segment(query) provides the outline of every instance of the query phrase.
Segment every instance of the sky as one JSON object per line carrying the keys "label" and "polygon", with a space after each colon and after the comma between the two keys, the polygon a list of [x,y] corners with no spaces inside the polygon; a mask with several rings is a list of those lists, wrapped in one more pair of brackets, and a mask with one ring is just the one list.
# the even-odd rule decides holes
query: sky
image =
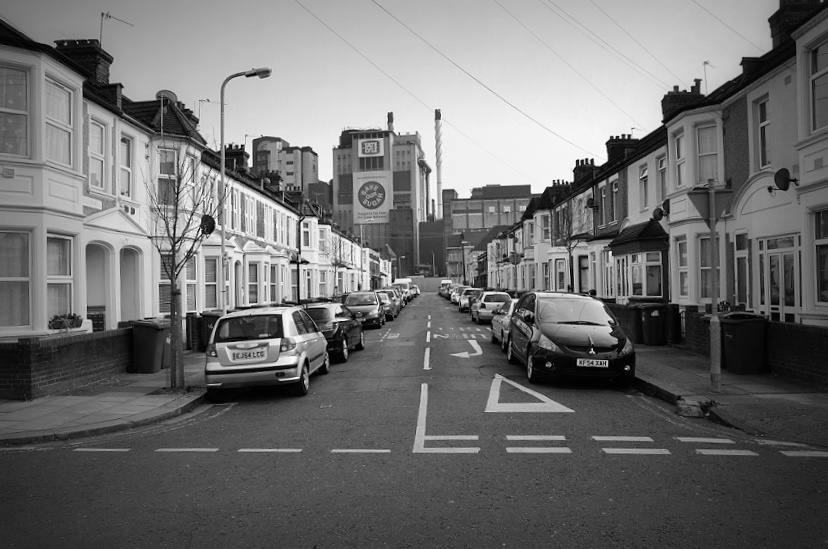
{"label": "sky", "polygon": [[768,19],[779,7],[777,0],[239,0],[3,0],[0,16],[36,41],[54,46],[54,40],[97,38],[114,58],[109,81],[123,83],[125,95],[134,101],[151,100],[160,89],[170,90],[200,118],[200,132],[217,151],[220,143],[220,87],[226,76],[256,67],[271,67],[270,79],[236,78],[226,85],[225,142],[250,146],[259,135],[278,136],[294,146],[309,146],[318,154],[320,180],[333,179],[332,152],[343,129],[386,128],[387,112],[394,112],[394,129],[399,134],[420,133],[425,158],[432,169],[432,192],[436,189],[435,109],[442,110],[442,188],[456,190],[461,198],[470,198],[471,189],[488,185],[531,185],[532,193],[540,193],[555,180],[571,181],[576,160],[593,159],[598,166],[606,161],[606,140],[621,133],[643,138],[661,124],[661,98],[675,86],[688,91],[698,77],[702,92],[711,91],[740,74],[742,57],[759,57],[772,49]]}

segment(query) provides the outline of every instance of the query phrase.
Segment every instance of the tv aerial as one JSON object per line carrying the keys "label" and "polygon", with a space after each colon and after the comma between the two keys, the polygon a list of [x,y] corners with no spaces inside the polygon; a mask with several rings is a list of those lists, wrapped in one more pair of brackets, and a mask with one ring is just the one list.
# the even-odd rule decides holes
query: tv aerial
{"label": "tv aerial", "polygon": [[134,27],[134,25],[126,21],[113,16],[112,16],[110,12],[102,12],[101,15],[100,31],[99,38],[99,44],[102,48],[103,43],[102,39],[104,23],[105,19],[112,19],[130,26],[130,27]]}

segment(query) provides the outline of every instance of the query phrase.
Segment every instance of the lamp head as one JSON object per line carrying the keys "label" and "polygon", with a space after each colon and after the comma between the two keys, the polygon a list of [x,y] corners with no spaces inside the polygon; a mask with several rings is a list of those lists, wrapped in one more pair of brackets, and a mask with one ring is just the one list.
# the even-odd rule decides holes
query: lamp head
{"label": "lamp head", "polygon": [[260,68],[255,68],[248,71],[244,73],[244,76],[249,78],[250,77],[256,76],[260,78],[267,78],[272,74],[272,70],[268,67],[262,67]]}

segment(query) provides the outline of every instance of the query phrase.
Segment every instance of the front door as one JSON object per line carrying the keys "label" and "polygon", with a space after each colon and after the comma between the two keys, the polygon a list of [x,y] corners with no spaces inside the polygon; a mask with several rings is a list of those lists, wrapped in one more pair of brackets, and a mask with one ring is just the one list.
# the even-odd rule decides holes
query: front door
{"label": "front door", "polygon": [[764,313],[773,321],[796,322],[796,315],[798,311],[799,287],[797,257],[795,248],[794,237],[786,237],[765,240],[765,254],[760,253],[762,292],[761,304]]}

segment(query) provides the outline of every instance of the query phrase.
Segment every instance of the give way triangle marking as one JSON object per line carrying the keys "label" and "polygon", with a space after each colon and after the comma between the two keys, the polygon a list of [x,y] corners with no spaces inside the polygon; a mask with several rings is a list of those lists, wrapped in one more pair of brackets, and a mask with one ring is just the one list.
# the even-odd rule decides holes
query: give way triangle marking
{"label": "give way triangle marking", "polygon": [[[485,412],[503,412],[512,413],[516,412],[535,413],[575,413],[573,410],[539,393],[503,377],[502,375],[496,374],[491,386],[487,404]],[[499,402],[500,392],[503,381],[522,391],[536,398],[541,402],[519,403],[503,403]]]}

